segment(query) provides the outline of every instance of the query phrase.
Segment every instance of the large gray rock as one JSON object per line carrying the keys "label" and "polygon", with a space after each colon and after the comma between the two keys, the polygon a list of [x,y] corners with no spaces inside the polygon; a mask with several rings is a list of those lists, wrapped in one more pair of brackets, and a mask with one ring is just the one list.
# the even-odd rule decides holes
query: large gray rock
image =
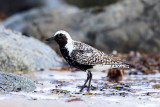
{"label": "large gray rock", "polygon": [[[127,52],[131,50],[143,52],[154,53],[160,53],[160,43],[158,42],[160,39],[159,34],[160,30],[160,16],[159,14],[160,0],[122,0],[119,2],[105,7],[85,9],[79,10],[70,6],[63,6],[63,8],[59,8],[53,11],[48,11],[40,17],[35,18],[27,22],[30,22],[24,25],[22,29],[18,24],[14,25],[15,22],[13,20],[7,25],[7,20],[3,23],[5,26],[13,28],[13,29],[18,27],[20,31],[26,34],[31,35],[43,41],[43,40],[57,31],[61,29],[69,31],[69,32],[74,39],[82,41],[87,43],[99,49],[104,50],[112,51],[113,50],[117,50],[120,52]],[[58,49],[55,44],[50,44],[54,48]]]}
{"label": "large gray rock", "polygon": [[[45,17],[50,16],[50,12],[54,9],[55,9],[61,6],[65,6],[66,4],[63,2],[59,0],[43,0],[43,3],[44,1],[46,5],[44,7],[40,8],[34,8],[27,11],[15,14],[8,18],[7,19],[6,21],[2,22],[3,25],[7,27],[13,28],[14,30],[18,30],[23,31],[21,30],[26,28],[26,25],[29,25],[27,24],[31,22],[31,21],[43,16]],[[36,2],[38,0],[34,1]]]}
{"label": "large gray rock", "polygon": [[27,71],[36,70],[45,69],[56,66],[62,66],[62,60],[50,47],[39,41],[31,37],[28,37],[18,32],[9,30],[4,28],[1,25],[0,28],[0,71],[8,72]]}
{"label": "large gray rock", "polygon": [[36,87],[35,83],[32,81],[24,77],[12,74],[1,72],[0,73],[0,90],[9,91],[25,91],[27,92],[34,91],[34,90]]}
{"label": "large gray rock", "polygon": [[[59,8],[58,7],[55,11],[48,9],[41,8],[39,9],[33,9],[29,11],[23,13],[17,14],[9,18],[5,21],[1,23],[3,25],[10,28],[15,30],[20,31],[24,34],[26,35],[33,36],[38,39],[44,42],[45,42],[45,39],[50,36],[58,30],[64,28],[64,27],[66,24],[67,23],[71,23],[71,20],[66,18],[66,16],[71,16],[79,11],[80,10],[74,7],[71,7],[63,5],[63,7]],[[51,46],[55,48],[54,49],[58,50],[58,46],[54,43],[50,43]],[[62,20],[59,20],[61,16]],[[57,26],[53,26],[54,23]],[[42,27],[41,24],[44,24]]]}

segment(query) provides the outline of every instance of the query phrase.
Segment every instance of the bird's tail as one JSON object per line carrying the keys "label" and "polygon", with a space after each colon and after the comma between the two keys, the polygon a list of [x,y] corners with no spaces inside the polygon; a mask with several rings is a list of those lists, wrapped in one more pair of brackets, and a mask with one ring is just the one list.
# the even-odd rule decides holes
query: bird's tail
{"label": "bird's tail", "polygon": [[125,60],[122,60],[122,63],[128,65],[130,69],[131,68],[136,68],[136,66]]}

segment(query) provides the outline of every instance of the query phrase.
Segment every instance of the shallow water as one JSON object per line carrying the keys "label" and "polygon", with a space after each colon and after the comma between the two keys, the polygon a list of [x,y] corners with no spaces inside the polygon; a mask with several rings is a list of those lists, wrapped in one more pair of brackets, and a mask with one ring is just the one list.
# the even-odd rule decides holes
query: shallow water
{"label": "shallow water", "polygon": [[[22,92],[14,92],[4,93],[0,95],[0,104],[5,100],[9,99],[16,96],[17,98],[20,97],[20,99],[24,99],[23,103],[28,104],[26,100],[35,100],[40,102],[43,100],[46,104],[48,101],[48,105],[51,99],[52,103],[68,105],[68,107],[70,103],[79,104],[82,106],[117,106],[142,107],[142,106],[149,107],[159,107],[160,105],[160,88],[158,87],[160,83],[160,74],[148,75],[126,75],[123,80],[118,83],[112,83],[107,81],[106,76],[107,74],[103,72],[93,72],[92,89],[88,94],[85,88],[82,93],[79,93],[80,88],[79,87],[83,84],[85,79],[86,79],[86,72],[71,72],[65,71],[67,72],[51,71],[44,71],[42,72],[34,72],[28,75],[27,76],[32,79],[35,80],[37,85],[37,89],[33,92],[28,93]],[[32,105],[36,105],[36,102],[35,104]]]}

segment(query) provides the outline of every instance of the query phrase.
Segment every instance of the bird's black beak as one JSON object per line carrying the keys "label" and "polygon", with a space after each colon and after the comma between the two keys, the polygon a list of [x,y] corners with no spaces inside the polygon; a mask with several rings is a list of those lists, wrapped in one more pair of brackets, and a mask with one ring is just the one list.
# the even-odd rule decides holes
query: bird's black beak
{"label": "bird's black beak", "polygon": [[46,41],[50,41],[54,40],[54,37],[49,37],[51,38],[47,38]]}

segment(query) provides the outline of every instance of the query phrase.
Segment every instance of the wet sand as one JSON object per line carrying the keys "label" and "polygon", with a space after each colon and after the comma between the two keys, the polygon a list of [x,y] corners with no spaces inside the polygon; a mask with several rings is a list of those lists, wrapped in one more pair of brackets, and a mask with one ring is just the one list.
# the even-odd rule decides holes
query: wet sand
{"label": "wet sand", "polygon": [[[54,107],[76,107],[95,107],[99,106],[104,107],[139,107],[159,107],[160,103],[160,93],[159,89],[152,88],[152,86],[160,83],[160,74],[152,75],[145,75],[129,76],[125,76],[123,81],[120,82],[121,84],[114,83],[108,82],[105,78],[107,74],[102,72],[94,72],[93,74],[93,78],[92,85],[97,88],[91,91],[88,95],[85,89],[83,93],[79,93],[78,94],[79,90],[78,86],[81,86],[86,78],[86,73],[84,72],[79,72],[75,73],[69,72],[47,71],[43,71],[45,72],[35,72],[28,76],[29,77],[34,80],[37,81],[37,89],[33,92],[25,93],[27,92],[9,92],[1,93],[0,96],[0,107]],[[121,85],[122,83],[128,85]],[[117,87],[119,88],[115,88],[115,86]]]}

